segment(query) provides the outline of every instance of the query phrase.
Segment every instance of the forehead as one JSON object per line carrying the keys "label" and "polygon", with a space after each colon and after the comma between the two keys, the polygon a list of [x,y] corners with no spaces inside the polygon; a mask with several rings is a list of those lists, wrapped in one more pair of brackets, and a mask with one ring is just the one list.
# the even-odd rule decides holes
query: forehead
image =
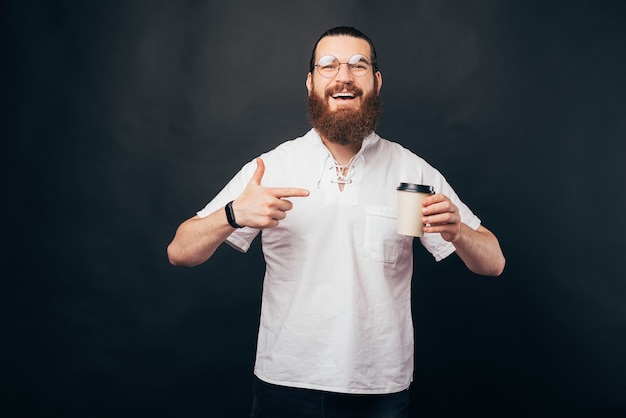
{"label": "forehead", "polygon": [[346,61],[354,55],[359,54],[363,55],[371,59],[371,51],[369,43],[364,39],[343,35],[338,36],[328,36],[321,39],[317,46],[315,56],[315,61],[325,55],[332,55],[336,57],[341,61]]}

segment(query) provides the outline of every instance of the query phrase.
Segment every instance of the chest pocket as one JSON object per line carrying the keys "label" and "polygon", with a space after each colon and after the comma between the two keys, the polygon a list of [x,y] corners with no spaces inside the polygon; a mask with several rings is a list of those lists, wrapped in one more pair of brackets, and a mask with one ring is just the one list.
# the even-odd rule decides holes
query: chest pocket
{"label": "chest pocket", "polygon": [[397,211],[395,208],[376,206],[365,206],[365,215],[364,248],[367,256],[377,262],[391,263],[395,263],[402,254],[406,251],[407,241],[407,237],[397,234]]}

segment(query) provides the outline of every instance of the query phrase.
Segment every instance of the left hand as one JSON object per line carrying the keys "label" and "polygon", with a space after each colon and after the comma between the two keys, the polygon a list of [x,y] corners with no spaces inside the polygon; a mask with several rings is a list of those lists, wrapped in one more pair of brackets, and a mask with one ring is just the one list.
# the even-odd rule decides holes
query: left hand
{"label": "left hand", "polygon": [[461,236],[461,219],[458,208],[448,197],[440,193],[428,197],[423,200],[422,205],[423,221],[425,225],[424,232],[431,233],[440,233],[443,239],[450,242],[456,241]]}

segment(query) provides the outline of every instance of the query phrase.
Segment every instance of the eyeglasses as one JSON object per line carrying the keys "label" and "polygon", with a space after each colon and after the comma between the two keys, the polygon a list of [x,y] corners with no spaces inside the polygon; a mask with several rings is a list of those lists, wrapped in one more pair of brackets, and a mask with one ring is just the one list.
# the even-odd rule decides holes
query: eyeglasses
{"label": "eyeglasses", "polygon": [[357,77],[362,77],[369,73],[373,65],[368,60],[366,57],[360,54],[356,54],[350,58],[348,62],[344,63],[340,63],[336,56],[328,55],[321,57],[315,66],[320,74],[321,75],[326,78],[330,78],[337,75],[342,64],[346,64],[350,73]]}

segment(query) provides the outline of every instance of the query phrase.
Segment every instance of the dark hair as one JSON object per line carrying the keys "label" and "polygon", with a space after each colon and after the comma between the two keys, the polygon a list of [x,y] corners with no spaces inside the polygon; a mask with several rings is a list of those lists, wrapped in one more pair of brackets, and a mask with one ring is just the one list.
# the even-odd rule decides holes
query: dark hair
{"label": "dark hair", "polygon": [[371,52],[371,63],[375,72],[378,68],[377,61],[377,56],[375,48],[372,40],[363,33],[354,27],[340,26],[328,30],[321,35],[316,42],[311,55],[310,64],[310,72],[313,72],[315,65],[315,53],[318,45],[321,40],[326,37],[331,36],[339,36],[344,35],[362,39],[368,42],[370,46]]}

